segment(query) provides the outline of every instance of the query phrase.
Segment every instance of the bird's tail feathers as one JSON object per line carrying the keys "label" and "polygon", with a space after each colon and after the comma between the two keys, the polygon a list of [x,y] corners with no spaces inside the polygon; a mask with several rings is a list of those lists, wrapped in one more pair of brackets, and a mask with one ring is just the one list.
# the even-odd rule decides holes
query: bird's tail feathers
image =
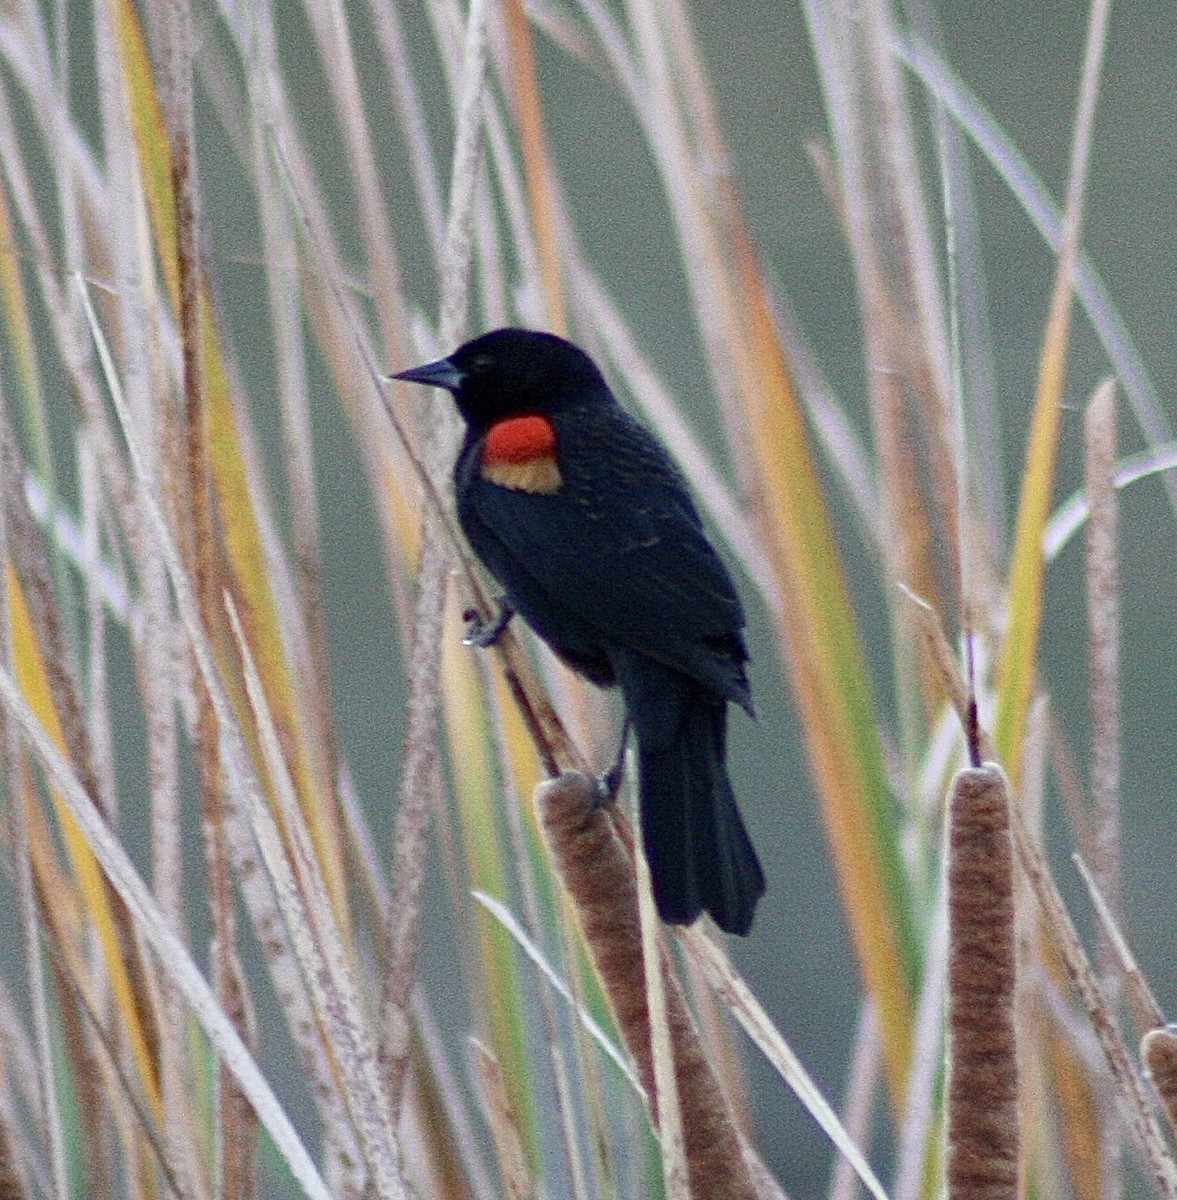
{"label": "bird's tail feathers", "polygon": [[670,739],[643,736],[640,724],[637,733],[643,842],[650,867],[654,895],[661,919],[671,923],[690,923],[703,911],[709,912],[721,930],[741,935],[749,933],[758,900],[766,888],[763,872],[739,812],[727,774],[725,762],[726,703],[695,692],[683,698],[677,735]]}

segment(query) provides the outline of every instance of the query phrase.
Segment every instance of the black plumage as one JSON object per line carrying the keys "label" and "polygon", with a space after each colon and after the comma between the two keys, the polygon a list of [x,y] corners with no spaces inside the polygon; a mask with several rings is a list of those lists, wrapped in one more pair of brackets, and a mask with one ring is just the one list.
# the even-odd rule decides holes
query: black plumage
{"label": "black plumage", "polygon": [[[659,914],[668,922],[688,923],[706,909],[725,931],[747,934],[765,880],[738,810],[726,771],[726,709],[729,701],[753,712],[745,671],[744,614],[731,578],[708,540],[685,481],[658,440],[618,404],[592,361],[575,346],[550,334],[503,328],[468,342],[448,357],[397,376],[450,389],[467,426],[465,439],[454,469],[459,521],[475,552],[503,588],[511,605],[566,663],[598,685],[620,687],[637,743],[642,834]],[[510,424],[520,417],[542,417],[540,422]]]}

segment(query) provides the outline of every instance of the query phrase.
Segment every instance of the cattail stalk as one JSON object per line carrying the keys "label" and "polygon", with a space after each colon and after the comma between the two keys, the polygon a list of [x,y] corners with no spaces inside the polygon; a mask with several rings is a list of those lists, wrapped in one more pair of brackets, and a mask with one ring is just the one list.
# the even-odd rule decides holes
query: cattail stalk
{"label": "cattail stalk", "polygon": [[1003,774],[989,765],[960,772],[954,781],[949,800],[948,892],[949,922],[948,997],[949,1054],[947,1175],[949,1200],[1015,1200],[1018,1190],[1019,1135],[1018,1118],[1018,1073],[1014,1002],[1016,985],[1012,841],[1010,836],[1009,795]]}
{"label": "cattail stalk", "polygon": [[[587,944],[626,1045],[636,1065],[657,1128],[655,1070],[644,970],[634,863],[618,835],[607,810],[598,804],[593,780],[577,772],[566,772],[557,779],[539,786],[536,795],[542,826],[565,887],[571,895]],[[691,1193],[695,1197],[723,1197],[727,1200],[756,1200],[758,1194],[731,1111],[693,1023],[678,981],[664,953],[661,965],[669,1039],[673,1056]]]}

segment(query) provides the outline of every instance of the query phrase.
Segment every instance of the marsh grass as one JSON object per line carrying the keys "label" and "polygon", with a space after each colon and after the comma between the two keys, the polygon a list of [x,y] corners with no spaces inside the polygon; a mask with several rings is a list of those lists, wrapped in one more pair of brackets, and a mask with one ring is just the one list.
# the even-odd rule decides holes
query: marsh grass
{"label": "marsh grass", "polygon": [[[1139,355],[1082,248],[1083,206],[1107,9],[1091,9],[1062,211],[918,26],[901,28],[883,1],[803,5],[828,128],[813,158],[847,242],[862,336],[870,436],[859,436],[756,255],[689,9],[680,0],[400,6],[389,0],[281,5],[95,4],[9,4],[0,15],[0,311],[0,484],[4,889],[17,951],[0,971],[0,1197],[566,1196],[778,1197],[771,1113],[791,1091],[831,1140],[831,1195],[922,1196],[1120,1196],[1126,1179],[1177,1196],[1167,1104],[1156,1104],[1133,1046],[1144,1035],[1157,1085],[1171,1085],[1171,1036],[1122,935],[1120,851],[1116,408],[1120,394],[1148,443],[1143,470],[1171,458],[1166,421]],[[586,346],[676,454],[772,635],[809,769],[788,791],[816,797],[858,971],[859,1025],[848,1097],[824,1097],[788,1044],[789,1012],[768,1012],[709,929],[658,926],[624,810],[594,810],[583,777],[608,735],[609,710],[516,627],[485,655],[458,645],[461,612],[491,600],[455,530],[447,477],[458,428],[447,403],[410,401],[385,374],[506,322],[559,329]],[[584,219],[560,174],[537,46],[606,85],[648,154],[663,200],[643,217],[678,252],[681,292],[722,448],[701,437],[616,300],[626,291],[577,238]],[[1049,699],[1037,668],[1048,558],[1088,515],[1092,804],[1077,791],[1066,839],[1086,861],[1100,930],[1094,968],[1038,846],[1048,769]],[[404,676],[402,739],[380,795],[356,794],[347,747],[391,737],[334,695],[331,646],[328,428],[344,428],[362,482],[396,659],[370,668]],[[996,464],[994,395],[984,388],[983,255],[970,214],[969,158],[984,154],[1058,256],[1028,440]],[[1059,418],[1076,294],[1118,379],[1090,389],[1086,500],[1054,509]],[[875,695],[833,511],[851,512],[886,604],[886,695]],[[945,837],[948,794],[985,799],[981,852]],[[248,306],[225,305],[232,241],[255,245]],[[794,971],[785,934],[762,915],[753,937]],[[763,1053],[775,1090],[750,1097],[741,1062]],[[863,1153],[891,1137],[895,1171],[885,1189]],[[584,136],[612,137],[605,108],[576,115]],[[1016,479],[1019,508],[1008,529],[994,483]],[[250,394],[247,356],[273,391]],[[971,1136],[1000,1101],[994,1138]],[[986,972],[1001,948],[1000,990]]]}

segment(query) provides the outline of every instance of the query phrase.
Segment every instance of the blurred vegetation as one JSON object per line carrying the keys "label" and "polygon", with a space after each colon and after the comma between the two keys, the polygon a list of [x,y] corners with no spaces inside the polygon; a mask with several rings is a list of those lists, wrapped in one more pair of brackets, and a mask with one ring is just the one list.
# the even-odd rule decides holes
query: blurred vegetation
{"label": "blurred vegetation", "polygon": [[[0,1196],[773,1196],[827,1177],[830,1195],[1091,1197],[1177,1193],[1169,1123],[1135,1050],[1144,1034],[1157,1087],[1172,1075],[1163,1016],[1119,931],[1134,863],[1121,864],[1120,567],[1116,489],[1173,463],[1167,412],[1081,238],[1106,33],[1106,7],[1076,19],[1075,109],[1060,204],[953,71],[920,7],[801,5],[826,128],[810,147],[813,175],[844,237],[842,308],[860,335],[865,395],[844,405],[754,242],[691,10],[682,0],[348,4],[28,3],[0,11],[0,503],[4,901],[11,918],[0,982]],[[582,344],[677,456],[765,628],[763,691],[782,681],[807,775],[780,769],[765,796],[814,797],[858,973],[828,982],[793,937],[807,919],[779,869],[751,941],[775,974],[814,973],[859,1016],[845,1095],[823,1097],[788,1046],[791,1013],[761,1002],[709,930],[656,928],[624,811],[593,811],[573,774],[609,759],[615,722],[608,700],[565,672],[520,628],[487,654],[460,645],[461,612],[488,603],[447,511],[457,417],[384,377],[502,323],[551,328]],[[1055,264],[1053,289],[1034,316],[1039,352],[1029,428],[1002,434],[971,163],[996,175]],[[1076,624],[1066,653],[1087,658],[1081,748],[1039,669],[1041,636],[1056,601],[1045,565],[1084,529],[1087,638]],[[630,142],[659,199],[640,214],[648,262],[594,253],[636,187],[584,171],[578,147]],[[1099,341],[1112,382],[1084,379],[1083,495],[1057,503],[1066,379],[1076,337]],[[662,363],[621,300],[655,260],[672,263],[677,287],[660,301],[691,343]],[[1045,796],[1062,798],[1066,845],[1089,867],[1080,941],[1039,848]],[[402,712],[340,701],[339,643],[361,647],[369,675],[403,686]],[[776,1121],[791,1089],[832,1143],[827,1162],[798,1164]],[[957,859],[946,795],[982,807],[986,853]],[[378,789],[350,769],[355,746],[390,746]],[[558,109],[543,82],[550,61],[589,101]],[[340,521],[362,532],[366,565],[339,561]],[[750,1097],[743,1062],[762,1054],[773,1083]],[[1118,460],[1117,424],[1131,422],[1133,458]],[[967,1140],[995,1112],[993,1138]],[[358,583],[379,570],[376,600]]]}

